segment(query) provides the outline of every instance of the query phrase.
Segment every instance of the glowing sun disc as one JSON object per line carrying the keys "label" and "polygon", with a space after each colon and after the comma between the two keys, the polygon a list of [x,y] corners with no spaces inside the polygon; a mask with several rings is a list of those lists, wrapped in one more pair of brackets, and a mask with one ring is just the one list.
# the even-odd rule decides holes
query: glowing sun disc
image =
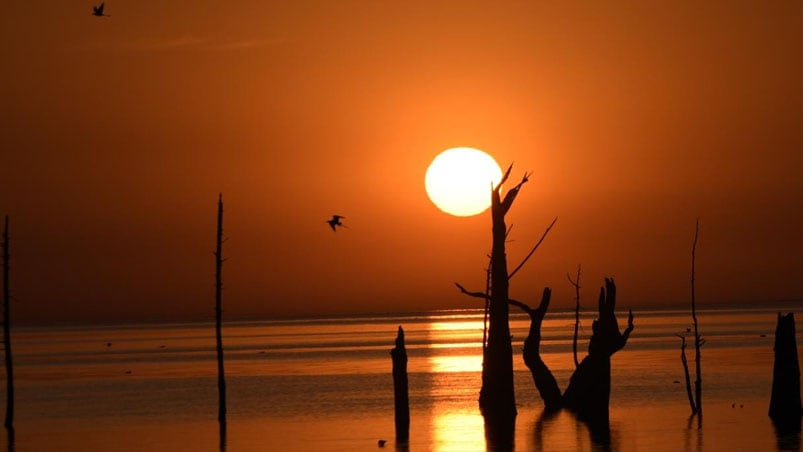
{"label": "glowing sun disc", "polygon": [[471,216],[483,213],[491,204],[491,188],[501,181],[502,171],[494,159],[485,152],[473,148],[461,147],[446,150],[437,156],[428,167],[425,178],[425,188],[430,199],[441,210],[454,216]]}

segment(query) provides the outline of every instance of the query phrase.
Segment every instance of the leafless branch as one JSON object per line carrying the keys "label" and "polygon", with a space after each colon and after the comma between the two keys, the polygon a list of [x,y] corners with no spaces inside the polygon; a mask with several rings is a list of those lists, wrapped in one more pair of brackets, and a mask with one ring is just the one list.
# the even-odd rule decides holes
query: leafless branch
{"label": "leafless branch", "polygon": [[493,187],[493,190],[496,191],[506,182],[509,177],[510,174],[512,169],[513,163],[511,163],[507,169],[499,183],[496,187]]}
{"label": "leafless branch", "polygon": [[504,199],[501,204],[503,215],[507,213],[515,199],[522,185],[528,181],[531,173],[525,173],[520,182],[506,193]]}
{"label": "leafless branch", "polygon": [[518,265],[508,276],[508,279],[511,279],[523,266],[530,258],[538,248],[544,240],[556,222],[558,217],[555,217],[550,225],[546,229],[539,240],[533,247],[523,260]]}
{"label": "leafless branch", "polygon": [[486,294],[481,292],[472,292],[465,289],[465,287],[460,284],[456,282],[454,284],[456,285],[461,292],[462,293],[469,296],[477,298],[487,299],[491,298]]}
{"label": "leafless branch", "polygon": [[[473,291],[469,291],[463,286],[455,281],[455,286],[464,294],[475,298],[490,299],[490,296],[485,294],[485,293]],[[526,312],[530,312],[532,309],[525,303],[512,299],[508,299],[508,303],[517,307],[521,309]]]}

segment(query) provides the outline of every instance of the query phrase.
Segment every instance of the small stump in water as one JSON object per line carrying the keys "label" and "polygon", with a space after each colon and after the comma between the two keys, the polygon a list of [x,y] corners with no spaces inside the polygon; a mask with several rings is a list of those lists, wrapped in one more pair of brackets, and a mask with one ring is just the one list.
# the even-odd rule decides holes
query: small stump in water
{"label": "small stump in water", "polygon": [[[409,427],[410,421],[408,387],[407,364],[407,355],[404,340],[404,333],[402,327],[399,326],[394,348],[391,350],[393,378],[394,384],[394,397],[396,440],[397,443],[407,443],[409,440]],[[384,446],[384,441],[380,446]]]}
{"label": "small stump in water", "polygon": [[801,419],[803,415],[803,409],[801,405],[800,388],[800,374],[797,347],[794,315],[790,313],[784,316],[779,313],[775,334],[773,380],[769,414],[779,435],[799,434],[801,430]]}

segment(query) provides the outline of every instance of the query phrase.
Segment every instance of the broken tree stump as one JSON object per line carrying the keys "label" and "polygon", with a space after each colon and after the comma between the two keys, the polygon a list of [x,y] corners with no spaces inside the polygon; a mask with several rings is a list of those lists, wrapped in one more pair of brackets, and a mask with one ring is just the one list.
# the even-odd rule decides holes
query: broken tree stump
{"label": "broken tree stump", "polygon": [[794,316],[790,313],[784,316],[778,313],[777,325],[775,334],[773,379],[769,415],[778,430],[789,431],[800,431],[803,414],[803,409],[801,405],[800,386],[800,371],[798,358]]}
{"label": "broken tree stump", "polygon": [[395,347],[391,350],[393,379],[394,383],[394,403],[395,417],[396,443],[407,443],[409,440],[409,427],[410,423],[409,404],[408,382],[407,367],[407,355],[404,340],[404,335],[403,328],[399,325],[397,336],[395,340]]}

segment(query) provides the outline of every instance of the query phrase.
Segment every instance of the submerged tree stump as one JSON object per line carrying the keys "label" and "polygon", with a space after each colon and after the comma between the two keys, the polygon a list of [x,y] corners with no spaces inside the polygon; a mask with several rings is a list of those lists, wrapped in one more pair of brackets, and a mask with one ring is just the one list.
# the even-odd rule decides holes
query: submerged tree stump
{"label": "submerged tree stump", "polygon": [[801,419],[803,415],[803,409],[801,405],[800,386],[800,372],[797,347],[794,315],[790,313],[784,316],[778,313],[777,325],[775,334],[773,379],[769,415],[778,430],[799,432],[801,428]]}
{"label": "submerged tree stump", "polygon": [[394,348],[391,350],[393,379],[394,383],[394,403],[395,417],[396,439],[397,444],[409,442],[409,427],[410,423],[409,404],[408,382],[407,367],[407,355],[404,340],[404,335],[403,328],[399,326]]}
{"label": "submerged tree stump", "polygon": [[606,277],[604,286],[600,291],[598,311],[598,319],[593,322],[593,332],[589,345],[588,355],[582,360],[570,379],[569,385],[562,396],[553,374],[540,357],[540,331],[541,323],[549,305],[549,289],[545,289],[541,304],[538,309],[531,309],[522,303],[514,302],[529,314],[531,319],[530,333],[525,342],[523,353],[525,363],[530,370],[535,384],[544,401],[545,411],[552,412],[565,408],[573,412],[577,417],[588,425],[593,437],[600,442],[606,442],[609,430],[609,405],[611,382],[611,356],[624,347],[634,327],[632,310],[629,314],[627,328],[621,333],[615,314],[616,300],[616,287],[612,279]]}

